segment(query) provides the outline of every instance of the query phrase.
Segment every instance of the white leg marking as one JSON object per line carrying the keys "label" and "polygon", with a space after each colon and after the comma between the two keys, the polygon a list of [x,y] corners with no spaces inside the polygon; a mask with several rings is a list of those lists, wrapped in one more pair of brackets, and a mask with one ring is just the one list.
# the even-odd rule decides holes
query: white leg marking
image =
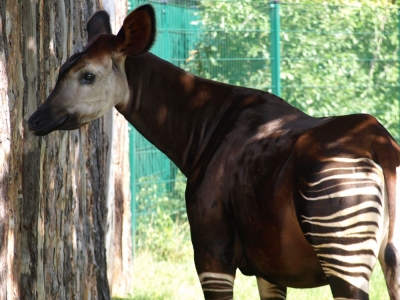
{"label": "white leg marking", "polygon": [[235,280],[234,276],[228,274],[208,272],[204,272],[199,275],[199,279],[202,286],[203,291],[210,292],[233,292],[234,278]]}

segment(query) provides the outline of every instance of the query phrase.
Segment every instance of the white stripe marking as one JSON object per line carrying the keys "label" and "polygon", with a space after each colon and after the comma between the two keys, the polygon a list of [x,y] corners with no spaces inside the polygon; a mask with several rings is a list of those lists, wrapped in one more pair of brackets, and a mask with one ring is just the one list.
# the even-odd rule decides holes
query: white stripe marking
{"label": "white stripe marking", "polygon": [[366,239],[367,238],[372,239],[376,238],[376,236],[373,232],[373,234],[369,233],[360,233],[358,234],[354,233],[350,235],[351,234],[347,233],[347,237],[345,234],[325,234],[319,233],[321,234],[316,233],[312,233],[308,232],[303,235],[310,236],[324,237],[328,237],[339,238],[337,237],[344,238],[362,238]]}
{"label": "white stripe marking", "polygon": [[368,170],[373,171],[376,173],[381,173],[382,171],[381,167],[378,165],[373,166],[363,165],[354,165],[356,166],[346,167],[338,167],[328,168],[316,173],[316,174],[320,174],[333,171],[342,170],[346,170],[346,171],[350,170],[357,171],[357,169],[364,169]]}
{"label": "white stripe marking", "polygon": [[336,243],[335,242],[322,244],[318,245],[314,245],[312,246],[316,249],[323,249],[325,248],[330,249],[335,248],[340,249],[346,251],[357,251],[361,249],[375,249],[377,246],[377,242],[373,240],[370,239],[365,241],[358,243],[347,245]]}
{"label": "white stripe marking", "polygon": [[[332,221],[328,223],[326,222],[320,222],[309,220],[304,220],[301,222],[305,223],[309,223],[314,225],[318,225],[326,227],[335,227],[339,229],[340,228],[357,225],[356,224],[358,223],[367,221],[372,222],[378,222],[379,218],[379,214],[375,212],[370,212],[366,213],[363,213],[358,216],[342,220],[336,222],[332,222]],[[368,225],[372,228],[376,228],[376,226],[370,225]],[[360,225],[357,227],[362,226],[366,226],[364,225]]]}
{"label": "white stripe marking", "polygon": [[382,207],[382,206],[374,201],[367,201],[361,203],[342,210],[329,216],[321,217],[315,216],[317,217],[307,217],[303,215],[302,217],[305,219],[310,220],[330,220],[339,217],[348,215],[356,212],[366,208],[370,208],[372,207],[377,208],[381,213]]}
{"label": "white stripe marking", "polygon": [[210,292],[231,292],[233,291],[233,287],[232,289],[216,289],[202,288],[203,291]]}
{"label": "white stripe marking", "polygon": [[310,201],[326,200],[327,199],[342,197],[346,197],[360,195],[373,195],[377,196],[382,199],[382,194],[378,188],[374,187],[366,187],[362,188],[354,188],[341,191],[327,195],[325,195],[317,197],[307,197],[300,191],[299,191],[303,198]]}
{"label": "white stripe marking", "polygon": [[348,158],[335,157],[331,158],[323,159],[322,162],[330,162],[328,161],[337,162],[352,163],[361,162],[365,162],[373,165],[379,169],[381,169],[381,167],[372,160],[368,158],[358,158],[356,159],[352,158]]}
{"label": "white stripe marking", "polygon": [[[362,263],[367,264],[371,263],[371,261],[376,259],[377,258],[373,255],[364,254],[362,255],[357,255],[347,256],[343,255],[325,254],[318,254],[319,257],[323,257],[338,260],[336,261],[344,262],[349,264]],[[349,272],[352,272],[352,270],[356,270],[357,267],[352,266],[352,267],[341,266],[339,265],[327,262],[322,262],[322,264],[331,265],[331,266],[336,268],[337,269],[348,269]]]}
{"label": "white stripe marking", "polygon": [[204,272],[199,275],[199,279],[202,284],[205,278],[208,278],[219,279],[228,281],[232,285],[233,285],[235,277],[231,275],[227,274],[219,273],[208,272]]}
{"label": "white stripe marking", "polygon": [[380,185],[382,183],[379,174],[370,172],[371,173],[365,172],[357,172],[359,173],[345,174],[340,174],[323,177],[323,178],[315,182],[308,182],[304,180],[304,183],[310,187],[315,186],[329,180],[342,179],[368,179],[372,181],[376,182]]}
{"label": "white stripe marking", "polygon": [[309,193],[315,193],[322,192],[327,190],[332,189],[336,187],[339,187],[347,185],[351,185],[368,184],[372,184],[370,183],[378,184],[374,181],[370,180],[366,181],[368,180],[364,181],[353,181],[343,182],[320,189],[311,189],[306,191]]}
{"label": "white stripe marking", "polygon": [[[199,275],[199,279],[202,286],[202,290],[206,292],[233,292],[234,278],[235,280],[234,276],[228,274],[218,273],[208,272],[204,272]],[[224,285],[225,287],[217,289],[213,288],[204,288],[204,285],[208,285],[206,284],[217,284]]]}
{"label": "white stripe marking", "polygon": [[338,272],[334,270],[328,268],[324,268],[324,271],[327,276],[332,275],[340,278],[347,282],[348,282],[362,290],[367,293],[369,292],[369,285],[368,280],[363,277],[355,277],[350,275],[346,275]]}
{"label": "white stripe marking", "polygon": [[369,278],[371,276],[372,272],[373,271],[366,267],[356,266],[352,266],[348,267],[340,266],[339,267],[334,264],[321,263],[321,266],[324,268],[332,270],[333,269],[340,269],[341,274],[342,273],[345,271],[350,273],[351,274],[360,273],[362,274],[353,275],[349,275],[351,276],[355,276],[352,278],[364,277],[364,276]]}

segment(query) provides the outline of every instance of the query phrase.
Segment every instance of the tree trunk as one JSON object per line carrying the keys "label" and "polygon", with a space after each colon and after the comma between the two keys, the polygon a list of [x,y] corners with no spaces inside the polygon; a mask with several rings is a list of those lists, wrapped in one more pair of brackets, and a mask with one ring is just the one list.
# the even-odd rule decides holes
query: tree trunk
{"label": "tree trunk", "polygon": [[[108,208],[106,242],[108,271],[108,278],[112,295],[127,295],[130,291],[132,272],[132,248],[130,187],[129,150],[128,124],[123,116],[114,109],[105,116],[105,123],[111,137],[112,143],[110,150],[110,167],[107,171],[108,175],[107,195],[108,203]],[[127,1],[103,0],[103,7],[110,15],[111,27],[115,35],[121,27],[127,12]]]}
{"label": "tree trunk", "polygon": [[[26,120],[44,101],[55,83],[59,68],[66,59],[86,45],[86,35],[85,24],[91,14],[103,5],[102,0],[57,0],[53,1],[37,0],[0,0],[0,201],[0,299],[110,299],[107,271],[106,236],[110,236],[108,250],[114,253],[114,265],[124,261],[131,263],[127,255],[113,247],[129,233],[129,224],[125,224],[119,231],[110,231],[110,214],[122,220],[128,219],[129,211],[121,211],[121,207],[129,206],[129,192],[123,182],[114,194],[122,204],[115,204],[109,193],[115,183],[122,182],[127,175],[114,172],[111,182],[109,178],[113,168],[109,162],[116,161],[127,164],[126,149],[116,147],[116,142],[112,140],[113,124],[102,118],[78,130],[67,132],[54,132],[45,137],[36,137],[28,131]],[[123,0],[113,0],[106,3],[123,3]],[[128,234],[128,246],[124,253],[130,249],[130,234]],[[118,138],[124,140],[124,133],[120,131]],[[126,276],[127,269],[122,270],[121,276]],[[126,126],[121,120],[119,126]]]}

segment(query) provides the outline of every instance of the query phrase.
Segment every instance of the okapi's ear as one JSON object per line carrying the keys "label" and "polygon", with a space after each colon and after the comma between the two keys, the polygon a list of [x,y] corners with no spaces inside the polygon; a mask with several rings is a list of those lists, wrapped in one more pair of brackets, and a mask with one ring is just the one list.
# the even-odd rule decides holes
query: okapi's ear
{"label": "okapi's ear", "polygon": [[110,23],[110,18],[107,12],[102,10],[95,12],[88,21],[86,26],[88,34],[88,43],[96,36],[100,34],[107,33],[112,33],[112,31]]}
{"label": "okapi's ear", "polygon": [[143,5],[131,12],[125,19],[122,27],[118,33],[116,42],[117,50],[125,55],[139,55],[149,50],[153,44],[155,39],[156,24],[155,23],[155,13],[153,7],[150,5]]}

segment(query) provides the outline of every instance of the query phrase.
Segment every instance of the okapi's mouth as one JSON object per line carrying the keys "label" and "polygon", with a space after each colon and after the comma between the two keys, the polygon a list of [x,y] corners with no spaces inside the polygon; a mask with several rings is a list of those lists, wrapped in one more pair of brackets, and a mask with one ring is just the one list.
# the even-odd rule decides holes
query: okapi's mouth
{"label": "okapi's mouth", "polygon": [[58,129],[63,125],[65,124],[69,117],[69,114],[65,115],[58,120],[54,122],[53,118],[46,116],[40,115],[40,111],[36,111],[29,119],[28,123],[29,125],[29,130],[34,134],[38,136],[43,136],[48,134],[53,131]]}

